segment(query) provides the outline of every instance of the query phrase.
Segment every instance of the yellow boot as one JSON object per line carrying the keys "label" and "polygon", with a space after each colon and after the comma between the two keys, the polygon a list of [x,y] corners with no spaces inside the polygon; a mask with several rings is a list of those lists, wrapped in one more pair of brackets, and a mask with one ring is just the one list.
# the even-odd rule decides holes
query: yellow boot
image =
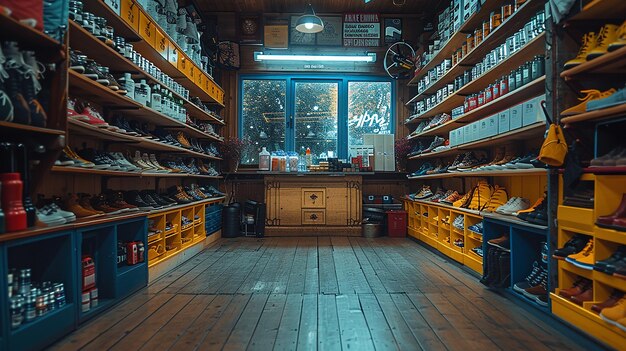
{"label": "yellow boot", "polygon": [[624,46],[626,46],[626,21],[624,21],[617,31],[617,36],[615,40],[608,45],[608,51],[614,51]]}
{"label": "yellow boot", "polygon": [[600,32],[598,35],[595,47],[589,51],[586,57],[587,60],[591,60],[604,54],[608,52],[608,46],[617,39],[617,34],[618,26],[614,24],[607,24],[602,27]]}
{"label": "yellow boot", "polygon": [[568,61],[564,65],[564,69],[568,69],[576,66],[587,61],[586,57],[588,52],[592,50],[595,45],[597,37],[595,32],[589,32],[583,36],[582,40],[582,44],[576,57]]}
{"label": "yellow boot", "polygon": [[561,116],[570,116],[575,115],[586,112],[587,103],[590,101],[607,97],[615,93],[615,89],[612,88],[608,90],[603,92],[594,89],[586,90],[582,90],[581,93],[588,94],[582,98],[578,98],[582,102],[577,105],[571,107],[561,112]]}
{"label": "yellow boot", "polygon": [[496,185],[492,194],[488,202],[485,206],[483,210],[490,212],[495,212],[497,208],[505,204],[508,200],[508,196],[505,188],[500,186]]}

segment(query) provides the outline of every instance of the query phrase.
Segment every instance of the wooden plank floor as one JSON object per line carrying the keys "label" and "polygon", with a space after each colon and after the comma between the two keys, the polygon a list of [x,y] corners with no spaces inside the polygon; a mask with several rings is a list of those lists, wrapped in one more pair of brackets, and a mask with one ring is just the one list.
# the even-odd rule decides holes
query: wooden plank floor
{"label": "wooden plank floor", "polygon": [[484,288],[475,277],[409,239],[338,237],[260,238],[223,239],[107,312],[86,324],[50,348],[60,350],[321,350],[581,350],[578,346],[556,331],[550,324],[503,296]]}

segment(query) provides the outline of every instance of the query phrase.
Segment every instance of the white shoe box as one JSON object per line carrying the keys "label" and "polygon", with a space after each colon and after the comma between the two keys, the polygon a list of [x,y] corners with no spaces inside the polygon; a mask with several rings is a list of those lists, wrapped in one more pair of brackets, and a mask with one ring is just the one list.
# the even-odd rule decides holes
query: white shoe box
{"label": "white shoe box", "polygon": [[520,104],[510,108],[510,117],[509,130],[512,130],[517,129],[522,127],[523,123],[522,122],[523,110],[523,106],[524,105]]}
{"label": "white shoe box", "polygon": [[454,146],[458,145],[456,141],[456,130],[453,130],[449,132],[449,145],[450,147],[454,147]]}
{"label": "white shoe box", "polygon": [[545,94],[529,100],[523,103],[522,120],[524,126],[530,125],[535,123],[544,122],[545,120],[540,104],[543,99],[544,101],[546,97]]}
{"label": "white shoe box", "polygon": [[469,124],[467,125],[462,127],[463,133],[463,143],[469,143],[471,140],[471,124]]}
{"label": "white shoe box", "polygon": [[473,14],[478,11],[480,0],[464,0],[463,3],[463,20],[464,22]]}
{"label": "white shoe box", "polygon": [[498,115],[493,115],[478,121],[480,122],[479,135],[480,139],[484,139],[487,138],[492,137],[498,134]]}
{"label": "white shoe box", "polygon": [[471,142],[476,141],[480,139],[480,132],[479,134],[480,127],[479,122],[475,122],[471,124]]}
{"label": "white shoe box", "polygon": [[510,129],[510,110],[508,109],[498,113],[498,133],[500,134],[508,132]]}
{"label": "white shoe box", "polygon": [[461,128],[457,128],[456,131],[457,136],[456,137],[457,145],[461,145],[465,143],[464,138],[464,132],[462,126]]}

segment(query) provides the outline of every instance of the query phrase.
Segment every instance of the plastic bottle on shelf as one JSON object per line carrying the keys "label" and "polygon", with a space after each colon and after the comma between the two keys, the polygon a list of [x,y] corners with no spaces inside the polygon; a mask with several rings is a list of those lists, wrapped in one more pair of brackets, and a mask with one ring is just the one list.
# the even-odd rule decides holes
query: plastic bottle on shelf
{"label": "plastic bottle on shelf", "polygon": [[135,83],[132,78],[131,73],[124,73],[124,76],[117,81],[123,86],[121,87],[127,91],[127,92],[126,96],[131,99],[135,100]]}
{"label": "plastic bottle on shelf", "polygon": [[308,167],[312,165],[312,158],[311,151],[309,147],[307,147],[306,150],[305,156],[306,166]]}
{"label": "plastic bottle on shelf", "polygon": [[27,214],[23,206],[23,183],[21,180],[20,173],[16,173],[14,158],[15,157],[13,145],[9,143],[2,143],[0,146],[0,157],[5,161],[1,166],[0,174],[1,190],[1,197],[2,209],[4,213],[5,229],[8,232],[23,230],[27,228]]}
{"label": "plastic bottle on shelf", "polygon": [[135,83],[135,101],[143,105],[147,105],[148,96],[147,85],[145,82],[145,80],[141,80],[140,83]]}
{"label": "plastic bottle on shelf", "polygon": [[259,170],[262,171],[269,171],[270,169],[270,154],[267,150],[266,147],[262,147],[262,151],[259,154]]}
{"label": "plastic bottle on shelf", "polygon": [[154,86],[152,90],[150,106],[155,110],[159,112],[162,112],[162,96],[160,90],[159,85],[154,85]]}

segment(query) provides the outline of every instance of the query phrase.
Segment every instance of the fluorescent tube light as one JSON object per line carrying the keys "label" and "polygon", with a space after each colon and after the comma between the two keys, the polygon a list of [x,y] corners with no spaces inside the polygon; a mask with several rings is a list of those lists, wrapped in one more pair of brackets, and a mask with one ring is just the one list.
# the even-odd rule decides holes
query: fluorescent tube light
{"label": "fluorescent tube light", "polygon": [[328,62],[367,62],[371,63],[376,61],[376,53],[369,53],[365,55],[299,55],[277,54],[268,55],[261,52],[254,52],[254,61],[305,61]]}

